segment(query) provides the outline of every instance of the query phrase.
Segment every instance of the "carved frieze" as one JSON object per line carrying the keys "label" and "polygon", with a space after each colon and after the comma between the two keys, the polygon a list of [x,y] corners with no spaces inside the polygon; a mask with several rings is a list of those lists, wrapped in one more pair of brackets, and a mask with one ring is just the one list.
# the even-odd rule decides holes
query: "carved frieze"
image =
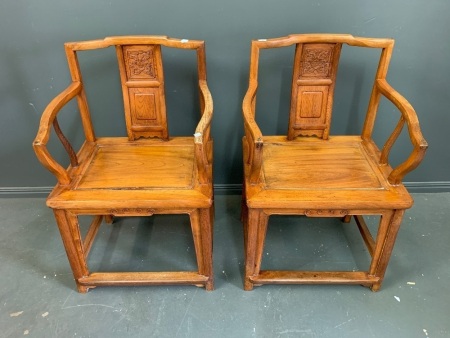
{"label": "carved frieze", "polygon": [[154,214],[154,209],[146,208],[118,208],[116,209],[110,209],[107,213],[114,215],[147,215],[149,216]]}
{"label": "carved frieze", "polygon": [[302,55],[301,64],[301,68],[300,77],[329,77],[331,68],[333,49],[334,45],[305,45]]}
{"label": "carved frieze", "polygon": [[331,210],[323,209],[320,209],[316,210],[307,210],[305,211],[305,215],[309,217],[343,217],[347,215],[348,214],[348,210],[344,210],[342,209],[338,210],[334,210],[330,209]]}
{"label": "carved frieze", "polygon": [[128,76],[129,79],[157,79],[157,72],[153,48],[144,46],[137,47],[135,46],[131,46],[124,49],[125,53],[124,53]]}

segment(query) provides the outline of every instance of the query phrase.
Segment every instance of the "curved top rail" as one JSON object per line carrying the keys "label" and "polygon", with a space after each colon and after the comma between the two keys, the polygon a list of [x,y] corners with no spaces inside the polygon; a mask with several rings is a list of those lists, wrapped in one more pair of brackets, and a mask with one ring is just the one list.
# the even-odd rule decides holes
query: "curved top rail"
{"label": "curved top rail", "polygon": [[269,48],[275,48],[286,47],[294,44],[305,43],[344,43],[353,46],[376,48],[384,48],[394,45],[394,39],[384,38],[377,38],[355,37],[349,34],[293,34],[288,36],[269,39],[263,39],[253,40],[252,43],[257,47],[262,49]]}
{"label": "curved top rail", "polygon": [[127,45],[131,44],[136,45],[159,44],[168,47],[188,49],[198,49],[204,45],[204,41],[200,40],[195,40],[171,38],[166,36],[151,35],[143,36],[134,35],[136,36],[117,36],[107,37],[103,39],[74,42],[69,42],[65,43],[66,47],[76,51],[99,49],[117,45]]}

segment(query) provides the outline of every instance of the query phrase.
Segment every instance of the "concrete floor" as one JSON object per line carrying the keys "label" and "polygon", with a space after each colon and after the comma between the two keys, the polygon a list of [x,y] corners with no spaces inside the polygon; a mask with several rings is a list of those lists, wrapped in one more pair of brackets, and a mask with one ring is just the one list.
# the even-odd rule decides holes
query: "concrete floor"
{"label": "concrete floor", "polygon": [[[216,278],[216,290],[211,293],[194,286],[99,287],[86,294],[78,294],[51,210],[46,208],[44,198],[0,198],[0,337],[7,337],[213,337],[450,337],[450,246],[450,193],[435,194],[415,194],[416,205],[406,214],[381,291],[376,294],[361,286],[312,286],[308,285],[286,286],[262,286],[246,293],[242,288],[243,242],[239,212],[240,196],[216,196],[214,267]],[[102,225],[91,253],[90,270],[195,269],[195,258],[187,216],[155,216],[150,218],[135,219],[131,218],[120,219],[112,225]],[[299,217],[275,217],[269,221],[268,239],[262,267],[284,269],[366,269],[369,259],[354,222],[345,225],[334,219],[311,219]]]}

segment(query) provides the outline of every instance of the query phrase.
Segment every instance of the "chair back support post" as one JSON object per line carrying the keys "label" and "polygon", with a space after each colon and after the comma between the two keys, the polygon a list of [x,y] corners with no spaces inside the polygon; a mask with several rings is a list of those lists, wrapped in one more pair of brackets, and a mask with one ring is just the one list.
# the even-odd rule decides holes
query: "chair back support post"
{"label": "chair back support post", "polygon": [[[83,84],[81,89],[77,96],[77,101],[80,112],[80,115],[86,139],[89,142],[95,142],[96,138],[93,127],[92,123],[86,95]],[[65,43],[65,50],[69,68],[72,81],[76,81],[82,83],[82,77],[76,52],[71,43]]]}
{"label": "chair back support post", "polygon": [[366,116],[361,135],[363,140],[370,140],[372,137],[373,130],[378,108],[380,100],[380,93],[377,86],[376,80],[381,79],[385,79],[387,74],[389,65],[392,55],[394,44],[394,40],[390,39],[382,39],[386,41],[385,45],[382,49],[377,70],[375,77],[375,79],[370,98],[367,111]]}
{"label": "chair back support post", "polygon": [[206,54],[204,41],[203,43],[202,41],[196,49],[197,53],[197,58],[198,78],[199,82],[202,81],[206,81],[207,79],[206,58]]}

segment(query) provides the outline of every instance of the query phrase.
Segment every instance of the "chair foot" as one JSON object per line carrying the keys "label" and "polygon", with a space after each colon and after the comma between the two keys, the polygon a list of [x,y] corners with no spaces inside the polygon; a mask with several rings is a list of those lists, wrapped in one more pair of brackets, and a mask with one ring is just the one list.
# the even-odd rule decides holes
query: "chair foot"
{"label": "chair foot", "polygon": [[77,283],[77,290],[79,293],[83,293],[84,294],[88,292],[90,288],[95,288],[95,286],[88,286],[82,285]]}
{"label": "chair foot", "polygon": [[250,280],[246,279],[244,283],[244,290],[247,291],[252,291],[254,287],[254,285]]}
{"label": "chair foot", "polygon": [[381,283],[378,283],[374,284],[370,287],[371,291],[375,292],[379,291],[381,287]]}
{"label": "chair foot", "polygon": [[210,281],[209,279],[205,285],[206,292],[207,291],[213,291],[214,289],[214,282],[211,278]]}

